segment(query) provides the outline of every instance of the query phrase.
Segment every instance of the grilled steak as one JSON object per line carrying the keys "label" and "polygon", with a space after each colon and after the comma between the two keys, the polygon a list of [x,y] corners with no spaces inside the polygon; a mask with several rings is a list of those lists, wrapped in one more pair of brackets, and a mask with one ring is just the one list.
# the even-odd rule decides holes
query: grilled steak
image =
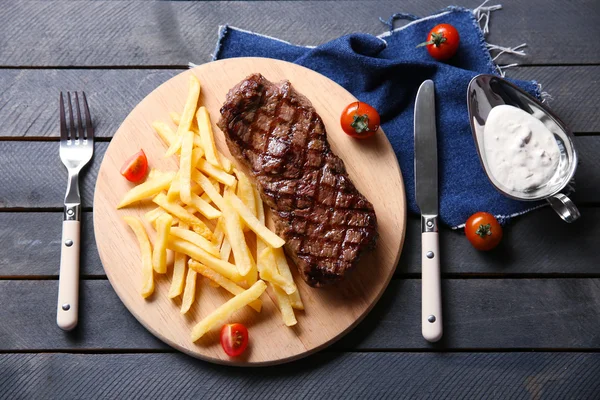
{"label": "grilled steak", "polygon": [[286,240],[285,250],[295,262],[304,280],[311,286],[320,287],[342,279],[346,273],[354,267],[363,251],[374,248],[378,234],[376,217],[372,204],[357,190],[347,174],[342,160],[331,151],[326,135],[324,124],[308,99],[294,90],[288,80],[278,84],[271,83],[258,73],[250,76],[231,89],[221,110],[221,118],[218,125],[225,134],[230,152],[250,169],[263,199],[272,210],[276,232]]}

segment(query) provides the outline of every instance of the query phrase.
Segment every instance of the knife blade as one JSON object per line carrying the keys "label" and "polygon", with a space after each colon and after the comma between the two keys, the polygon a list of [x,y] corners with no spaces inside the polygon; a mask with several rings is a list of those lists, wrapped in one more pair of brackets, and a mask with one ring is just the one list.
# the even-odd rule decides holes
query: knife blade
{"label": "knife blade", "polygon": [[438,223],[438,166],[437,143],[435,97],[435,89],[433,81],[427,80],[421,84],[416,97],[414,115],[414,125],[415,191],[416,202],[421,212],[422,250],[422,334],[425,339],[431,342],[437,342],[443,335],[442,321],[441,290],[439,254]]}

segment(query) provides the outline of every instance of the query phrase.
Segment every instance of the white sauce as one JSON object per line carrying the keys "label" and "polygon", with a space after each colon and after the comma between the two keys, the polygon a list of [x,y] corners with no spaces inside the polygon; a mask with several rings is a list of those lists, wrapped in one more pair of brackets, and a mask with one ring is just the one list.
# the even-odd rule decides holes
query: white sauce
{"label": "white sauce", "polygon": [[511,191],[529,191],[539,188],[552,178],[557,168],[560,156],[560,151],[554,136],[541,121],[522,110],[516,107],[507,105],[493,107],[484,126],[484,150],[489,170],[496,180]]}

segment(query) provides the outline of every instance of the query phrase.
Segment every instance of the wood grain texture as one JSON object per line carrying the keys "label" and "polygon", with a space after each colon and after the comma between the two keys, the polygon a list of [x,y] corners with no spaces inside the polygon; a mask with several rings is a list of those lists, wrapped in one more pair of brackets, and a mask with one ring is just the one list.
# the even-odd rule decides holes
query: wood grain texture
{"label": "wood grain texture", "polygon": [[[528,274],[583,274],[600,275],[597,265],[598,253],[596,246],[600,241],[600,208],[590,207],[581,207],[582,218],[574,224],[566,224],[556,217],[555,212],[548,207],[518,218],[505,228],[503,241],[499,248],[491,252],[479,252],[472,247],[462,233],[442,227],[440,240],[442,263],[442,277],[451,274],[472,274],[498,276]],[[56,277],[58,270],[60,230],[62,218],[62,212],[9,212],[0,214],[0,242],[4,247],[3,256],[0,260],[0,277],[8,278],[21,277]],[[407,220],[407,233],[400,261],[395,272],[396,277],[420,273],[420,217],[410,215]],[[106,277],[100,261],[93,235],[93,224],[91,212],[83,212],[82,237],[81,272],[83,277]]]}
{"label": "wood grain texture", "polygon": [[[67,171],[59,157],[59,142],[40,142],[0,141],[0,172],[0,208],[11,208],[32,207],[37,208],[58,207],[62,209],[67,186]],[[83,207],[91,207],[93,200],[94,188],[98,171],[108,143],[96,142],[93,157],[80,174],[80,189]]]}
{"label": "wood grain texture", "polygon": [[595,399],[600,391],[600,354],[594,353],[464,353],[440,355],[423,353],[378,353],[344,354],[321,353],[285,366],[245,369],[212,366],[179,354],[117,354],[95,355],[60,354],[0,354],[0,386],[6,398],[15,399],[138,398],[184,399],[199,398],[219,399],[224,398],[270,399],[293,398],[326,398],[330,399],[371,398],[415,399],[437,397],[466,399],[540,399],[544,398]]}
{"label": "wood grain texture", "polygon": [[[406,219],[406,202],[400,169],[392,146],[383,134],[374,135],[370,140],[359,143],[344,133],[339,123],[339,116],[346,105],[357,99],[336,83],[313,71],[290,63],[264,58],[236,58],[202,65],[178,75],[157,88],[129,114],[110,143],[99,171],[94,198],[94,230],[100,257],[109,280],[120,298],[135,317],[161,340],[188,354],[215,362],[242,365],[271,364],[290,361],[321,349],[349,331],[370,310],[386,288],[398,262],[404,238]],[[168,297],[170,275],[158,277],[153,297],[145,299],[139,294],[142,275],[137,241],[123,220],[124,215],[143,217],[155,204],[139,204],[119,210],[115,208],[132,185],[121,177],[119,169],[124,159],[142,147],[154,167],[164,171],[176,170],[176,157],[164,158],[166,147],[150,125],[156,120],[169,121],[169,112],[183,109],[188,93],[190,77],[195,75],[202,87],[199,104],[207,108],[214,126],[220,115],[219,111],[229,90],[257,70],[273,82],[290,81],[294,89],[309,99],[327,129],[327,139],[333,152],[345,161],[345,169],[359,192],[364,193],[372,204],[377,215],[378,240],[376,248],[362,256],[351,277],[335,287],[312,289],[300,277],[296,279],[306,310],[298,315],[299,324],[290,330],[284,326],[272,296],[262,295],[263,308],[260,314],[246,308],[236,314],[235,320],[254,327],[255,333],[252,347],[243,360],[232,360],[223,353],[214,329],[195,343],[191,341],[190,334],[194,326],[232,296],[202,283],[201,294],[188,315],[181,317],[178,304]],[[214,129],[216,146],[242,170],[247,170],[230,156],[222,130]]]}
{"label": "wood grain texture", "polygon": [[101,70],[41,69],[26,70],[18,69],[0,70],[0,118],[3,122],[0,126],[0,137],[60,137],[58,118],[58,91],[85,91],[93,120],[96,137],[112,137],[129,112],[152,90],[182,70],[116,69]]}
{"label": "wood grain texture", "polygon": [[600,114],[596,110],[596,104],[600,103],[600,95],[597,89],[600,83],[600,66],[572,66],[570,67],[528,67],[512,68],[507,70],[506,77],[525,80],[535,80],[542,85],[542,90],[547,92],[553,97],[546,103],[574,133],[595,133],[600,132]]}
{"label": "wood grain texture", "polygon": [[[59,158],[58,152],[59,146],[58,142],[12,141],[0,141],[0,171],[4,171],[0,176],[0,208],[33,208],[62,207],[66,188],[67,173]],[[575,138],[574,142],[578,153],[580,162],[575,177],[577,184],[577,192],[573,197],[579,205],[600,203],[600,173],[600,160],[597,155],[600,154],[600,136],[582,136]],[[94,188],[98,169],[109,143],[97,142],[95,146],[94,158],[84,171],[81,177],[82,200],[85,207],[91,207]],[[29,166],[23,169],[23,165]]]}
{"label": "wood grain texture", "polygon": [[[340,351],[404,350],[499,349],[597,349],[600,345],[600,279],[446,279],[442,282],[445,319],[444,336],[441,342],[431,345],[422,338],[420,326],[420,279],[394,279],[371,313],[351,332],[330,348]],[[0,302],[6,306],[0,308],[0,321],[11,321],[0,326],[0,351],[101,350],[105,351],[166,349],[167,347],[139,324],[125,308],[108,282],[104,280],[85,280],[81,282],[80,319],[77,329],[70,333],[64,333],[56,326],[54,311],[58,286],[58,281],[0,281]],[[250,326],[251,336],[263,332],[258,325]]]}
{"label": "wood grain texture", "polygon": [[[59,265],[61,245],[61,233],[63,217],[63,212],[16,212],[0,213],[0,242],[3,246],[2,255],[0,259],[0,278],[32,276],[57,276],[59,272]],[[91,276],[105,276],[98,254],[93,231],[93,220],[91,212],[83,212],[81,223],[81,246],[80,271],[83,278]]]}
{"label": "wood grain texture", "polygon": [[[0,137],[59,137],[57,113],[57,91],[80,90],[86,91],[95,127],[96,137],[112,137],[129,112],[148,94],[159,85],[182,71],[175,69],[164,70],[148,69],[34,69],[25,70],[12,69],[0,69],[0,122]],[[554,97],[548,104],[575,133],[589,133],[600,132],[600,116],[595,110],[595,105],[600,103],[600,95],[596,89],[600,72],[600,66],[579,66],[575,67],[524,67],[507,70],[507,76],[518,79],[535,80],[543,84],[543,89]]]}
{"label": "wood grain texture", "polygon": [[[405,12],[425,16],[450,5],[446,0],[423,1],[409,0],[400,3],[388,0],[372,4],[368,7],[357,7],[353,1],[230,2],[222,1],[198,2],[114,2],[110,1],[78,2],[67,1],[33,2],[20,1],[3,4],[3,11],[0,15],[0,37],[4,39],[0,54],[1,65],[14,66],[184,65],[191,61],[199,63],[208,61],[216,43],[218,25],[225,23],[276,37],[302,45],[317,45],[347,33],[360,32],[379,34],[388,29],[377,18],[387,18],[394,13]],[[548,2],[544,0],[505,2],[504,9],[493,14],[488,42],[506,46],[528,43],[528,57],[515,59],[510,56],[501,58],[502,64],[516,61],[531,64],[600,63],[600,54],[596,41],[580,39],[598,36],[600,9],[596,0],[581,0],[573,2]],[[473,8],[481,4],[481,0],[463,0],[460,5]]]}

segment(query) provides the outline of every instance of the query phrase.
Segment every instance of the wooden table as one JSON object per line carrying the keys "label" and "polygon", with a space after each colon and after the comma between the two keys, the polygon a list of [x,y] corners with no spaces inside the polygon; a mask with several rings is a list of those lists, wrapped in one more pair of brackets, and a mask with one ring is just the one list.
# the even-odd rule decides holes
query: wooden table
{"label": "wooden table", "polygon": [[[462,234],[443,229],[441,233],[445,319],[445,339],[432,346],[420,337],[420,301],[419,218],[410,215],[405,248],[395,277],[378,305],[354,331],[325,351],[297,362],[273,368],[245,369],[217,366],[177,353],[153,337],[126,310],[108,283],[98,256],[92,232],[93,190],[98,168],[111,137],[128,112],[156,86],[185,69],[188,62],[208,62],[217,37],[217,25],[225,23],[303,44],[319,44],[349,32],[381,33],[387,28],[377,20],[400,10],[424,16],[449,4],[447,0],[401,2],[181,2],[55,1],[2,3],[0,14],[0,234],[0,398],[101,398],[276,397],[399,398],[403,397],[510,398],[600,398],[600,115],[597,111],[600,68],[600,3],[595,0],[564,2],[556,0],[505,1],[504,10],[493,13],[489,42],[504,45],[528,44],[526,59],[503,58],[503,62],[519,61],[522,65],[507,72],[509,77],[538,80],[554,98],[550,105],[574,131],[581,160],[577,174],[577,192],[573,197],[582,212],[581,221],[567,226],[548,208],[523,216],[506,228],[502,248],[487,255],[473,250]],[[84,205],[80,325],[76,331],[64,334],[55,324],[62,208],[67,173],[58,157],[58,90],[86,90],[99,137],[94,160],[84,174],[82,191]],[[461,5],[474,8],[480,0],[464,0]]]}

